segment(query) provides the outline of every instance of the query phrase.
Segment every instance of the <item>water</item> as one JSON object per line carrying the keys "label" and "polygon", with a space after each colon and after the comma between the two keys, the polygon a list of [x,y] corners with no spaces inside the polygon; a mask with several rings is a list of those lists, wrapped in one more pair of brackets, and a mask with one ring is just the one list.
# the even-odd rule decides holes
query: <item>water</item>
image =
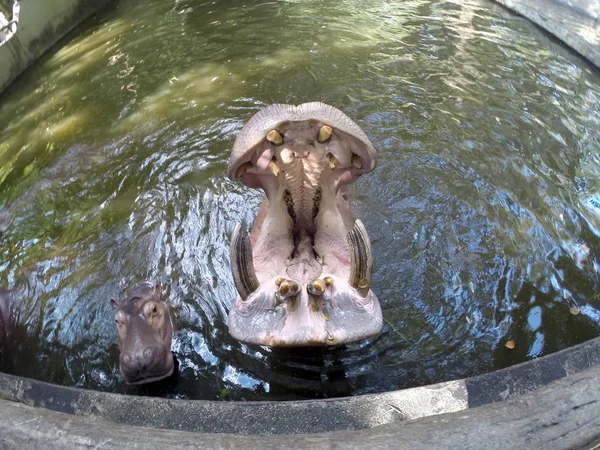
{"label": "water", "polygon": [[[223,400],[323,398],[410,387],[479,374],[550,353],[600,335],[600,134],[598,73],[522,19],[487,1],[297,1],[279,2],[122,0],[75,30],[0,97],[0,204],[12,214],[7,232],[1,237],[0,286],[13,288],[21,323],[0,362],[1,370],[61,384],[108,391]],[[277,350],[240,344],[227,335],[227,310],[236,293],[229,270],[228,238],[237,220],[250,226],[262,195],[224,178],[234,135],[260,107],[275,102],[299,103],[320,100],[337,106],[360,124],[379,150],[379,167],[352,187],[351,197],[371,236],[376,263],[373,287],[381,302],[386,323],[382,335],[365,342],[328,349]],[[179,363],[179,377],[149,388],[127,388],[119,378],[114,314],[108,300],[141,279],[158,280],[166,287],[177,327],[173,348]]]}

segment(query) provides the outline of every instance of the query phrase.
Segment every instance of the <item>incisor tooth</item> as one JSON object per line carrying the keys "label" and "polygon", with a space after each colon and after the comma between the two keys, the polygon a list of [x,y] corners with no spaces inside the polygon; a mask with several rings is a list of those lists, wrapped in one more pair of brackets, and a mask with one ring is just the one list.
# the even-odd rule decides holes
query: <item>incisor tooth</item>
{"label": "incisor tooth", "polygon": [[275,177],[279,177],[281,170],[274,158],[269,164],[269,168],[271,171],[275,176]]}
{"label": "incisor tooth", "polygon": [[294,295],[298,290],[298,285],[295,281],[291,280],[285,280],[280,284],[279,289],[279,291],[281,295],[286,296],[287,294]]}
{"label": "incisor tooth", "polygon": [[326,286],[326,282],[324,280],[316,279],[306,287],[309,293],[319,296],[322,295],[325,290]]}
{"label": "incisor tooth", "polygon": [[276,145],[281,145],[283,142],[283,138],[281,134],[276,130],[272,130],[267,134],[266,138],[268,141]]}
{"label": "incisor tooth", "polygon": [[327,157],[329,168],[331,171],[335,170],[337,163],[337,161],[334,155],[330,153],[327,153]]}
{"label": "incisor tooth", "polygon": [[332,134],[332,128],[326,125],[323,125],[320,129],[319,131],[318,140],[319,143],[323,143],[329,140]]}
{"label": "incisor tooth", "polygon": [[359,169],[362,168],[362,163],[359,156],[355,154],[353,154],[351,160],[351,162],[354,167]]}
{"label": "incisor tooth", "polygon": [[333,285],[334,283],[334,279],[331,277],[325,277],[324,280],[326,285],[329,286]]}

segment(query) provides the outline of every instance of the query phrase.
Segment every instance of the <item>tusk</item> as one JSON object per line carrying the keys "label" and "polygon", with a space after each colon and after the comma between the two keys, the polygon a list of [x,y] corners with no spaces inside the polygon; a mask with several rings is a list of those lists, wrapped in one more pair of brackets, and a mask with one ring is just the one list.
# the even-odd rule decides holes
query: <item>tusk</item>
{"label": "tusk", "polygon": [[273,160],[269,163],[269,168],[275,177],[279,177],[281,170],[275,159],[271,159]]}
{"label": "tusk", "polygon": [[327,153],[326,157],[328,161],[329,168],[331,171],[335,170],[337,162],[336,158],[335,157],[332,153]]}
{"label": "tusk", "polygon": [[329,140],[332,134],[332,128],[326,125],[323,125],[320,129],[319,131],[318,140],[319,143],[324,143]]}
{"label": "tusk", "polygon": [[353,154],[351,160],[352,165],[356,168],[358,169],[362,168],[362,163],[359,156],[355,154]]}
{"label": "tusk", "polygon": [[234,229],[231,240],[230,248],[231,268],[235,286],[242,300],[246,300],[249,296],[259,288],[259,283],[253,265],[253,258],[249,235],[242,227],[240,223],[237,223]]}
{"label": "tusk", "polygon": [[348,232],[347,237],[351,253],[351,269],[349,279],[349,283],[363,298],[367,296],[370,288],[373,266],[373,261],[370,241],[366,230],[362,221],[357,219],[354,224],[354,227]]}
{"label": "tusk", "polygon": [[272,130],[267,134],[266,138],[268,141],[276,145],[281,145],[283,142],[283,138],[281,134],[276,130]]}

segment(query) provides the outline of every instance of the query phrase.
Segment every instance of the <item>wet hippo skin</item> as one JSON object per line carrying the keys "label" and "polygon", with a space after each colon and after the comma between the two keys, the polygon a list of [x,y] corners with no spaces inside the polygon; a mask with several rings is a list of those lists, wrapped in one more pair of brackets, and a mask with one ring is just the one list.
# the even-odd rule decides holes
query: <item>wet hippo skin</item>
{"label": "wet hippo skin", "polygon": [[163,292],[159,284],[154,284],[147,282],[141,282],[132,287],[122,300],[111,299],[111,304],[116,311],[115,320],[118,344],[120,352],[120,371],[126,383],[131,384],[142,384],[160,380],[170,376],[174,369],[174,361],[171,349],[173,330],[172,321],[168,306],[163,299]]}
{"label": "wet hippo skin", "polygon": [[244,342],[272,346],[333,345],[361,340],[378,334],[383,326],[380,304],[371,289],[373,262],[368,234],[362,222],[353,216],[344,187],[352,183],[361,175],[375,169],[375,149],[361,128],[337,108],[317,102],[296,106],[280,104],[271,105],[261,110],[248,121],[235,140],[228,168],[228,176],[252,188],[262,189],[266,196],[250,234],[239,224],[234,228],[230,250],[233,277],[238,295],[229,313],[229,331],[234,338]]}
{"label": "wet hippo skin", "polygon": [[0,341],[7,337],[10,331],[11,324],[10,303],[11,298],[10,291],[4,288],[0,288]]}

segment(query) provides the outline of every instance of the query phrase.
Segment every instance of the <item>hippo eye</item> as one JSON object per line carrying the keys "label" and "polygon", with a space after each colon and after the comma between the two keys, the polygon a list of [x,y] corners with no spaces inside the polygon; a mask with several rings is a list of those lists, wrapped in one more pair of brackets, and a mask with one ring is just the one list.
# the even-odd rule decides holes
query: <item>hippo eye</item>
{"label": "hippo eye", "polygon": [[153,305],[152,309],[152,313],[155,314],[157,314],[158,310],[157,306],[155,305]]}

